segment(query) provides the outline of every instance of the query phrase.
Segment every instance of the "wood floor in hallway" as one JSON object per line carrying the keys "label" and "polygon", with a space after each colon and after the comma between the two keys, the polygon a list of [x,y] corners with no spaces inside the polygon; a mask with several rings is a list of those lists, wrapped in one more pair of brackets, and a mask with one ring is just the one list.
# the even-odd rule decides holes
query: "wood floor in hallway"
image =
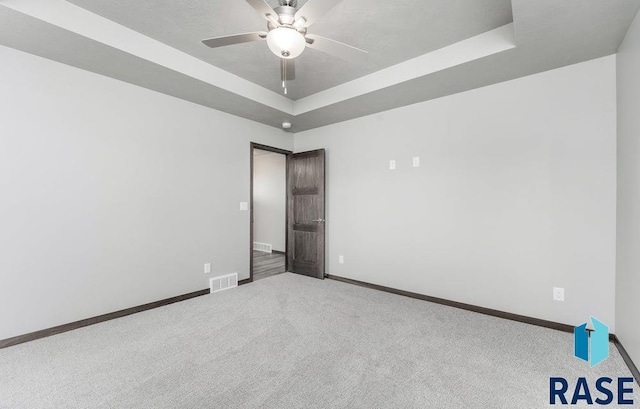
{"label": "wood floor in hallway", "polygon": [[253,279],[254,281],[275,275],[285,272],[285,254],[269,253],[257,251],[253,251]]}

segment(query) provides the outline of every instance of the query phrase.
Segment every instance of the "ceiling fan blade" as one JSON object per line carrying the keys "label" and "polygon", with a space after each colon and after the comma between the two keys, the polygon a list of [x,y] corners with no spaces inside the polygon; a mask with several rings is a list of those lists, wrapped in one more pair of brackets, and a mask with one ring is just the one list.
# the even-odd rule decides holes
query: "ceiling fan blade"
{"label": "ceiling fan blade", "polygon": [[304,26],[308,27],[312,24],[319,19],[331,9],[343,0],[309,0],[296,12],[295,16],[295,20],[302,18],[305,20]]}
{"label": "ceiling fan blade", "polygon": [[285,82],[287,81],[291,81],[295,79],[295,59],[280,59],[281,63],[281,81]]}
{"label": "ceiling fan blade", "polygon": [[278,25],[278,18],[277,14],[265,0],[246,0],[262,17],[269,21],[275,21]]}
{"label": "ceiling fan blade", "polygon": [[249,42],[263,40],[266,38],[267,34],[266,32],[252,32],[218,37],[202,40],[203,43],[209,47],[214,48],[230,45]]}
{"label": "ceiling fan blade", "polygon": [[366,57],[368,53],[365,51],[321,36],[313,35],[306,35],[307,43],[307,47],[315,49],[348,61],[357,62],[362,62]]}

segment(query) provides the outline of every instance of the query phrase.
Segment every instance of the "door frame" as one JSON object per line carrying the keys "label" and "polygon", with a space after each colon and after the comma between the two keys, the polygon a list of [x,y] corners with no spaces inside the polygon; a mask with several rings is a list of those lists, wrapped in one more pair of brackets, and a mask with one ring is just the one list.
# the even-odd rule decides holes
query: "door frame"
{"label": "door frame", "polygon": [[262,150],[285,155],[285,184],[286,188],[285,199],[285,203],[287,203],[285,210],[285,218],[284,222],[285,228],[285,271],[288,271],[288,257],[289,249],[287,224],[289,215],[288,203],[289,199],[288,185],[289,181],[289,174],[288,170],[290,158],[293,153],[294,152],[253,142],[252,142],[250,144],[250,200],[249,204],[250,218],[250,274],[249,278],[246,282],[253,282],[254,269],[253,256],[254,224],[254,205],[253,194],[254,180],[253,176],[254,172],[254,149]]}

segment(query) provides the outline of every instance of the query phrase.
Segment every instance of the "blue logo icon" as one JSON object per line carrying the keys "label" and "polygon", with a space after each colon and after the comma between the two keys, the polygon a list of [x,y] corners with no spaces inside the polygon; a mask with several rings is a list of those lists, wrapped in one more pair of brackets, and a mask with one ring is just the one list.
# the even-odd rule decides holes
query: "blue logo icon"
{"label": "blue logo icon", "polygon": [[574,329],[574,356],[589,363],[592,368],[609,357],[609,331],[608,326],[598,320],[594,317],[590,318],[593,325],[594,330],[587,330],[587,323],[582,324]]}

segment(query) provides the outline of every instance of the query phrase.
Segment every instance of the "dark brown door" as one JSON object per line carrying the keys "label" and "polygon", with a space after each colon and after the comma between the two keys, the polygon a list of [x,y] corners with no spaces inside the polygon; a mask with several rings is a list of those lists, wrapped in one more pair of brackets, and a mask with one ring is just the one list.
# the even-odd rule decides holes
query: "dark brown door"
{"label": "dark brown door", "polygon": [[325,150],[321,149],[307,152],[293,154],[288,164],[288,218],[287,222],[288,234],[288,247],[287,254],[289,271],[322,279],[324,278],[325,229]]}

